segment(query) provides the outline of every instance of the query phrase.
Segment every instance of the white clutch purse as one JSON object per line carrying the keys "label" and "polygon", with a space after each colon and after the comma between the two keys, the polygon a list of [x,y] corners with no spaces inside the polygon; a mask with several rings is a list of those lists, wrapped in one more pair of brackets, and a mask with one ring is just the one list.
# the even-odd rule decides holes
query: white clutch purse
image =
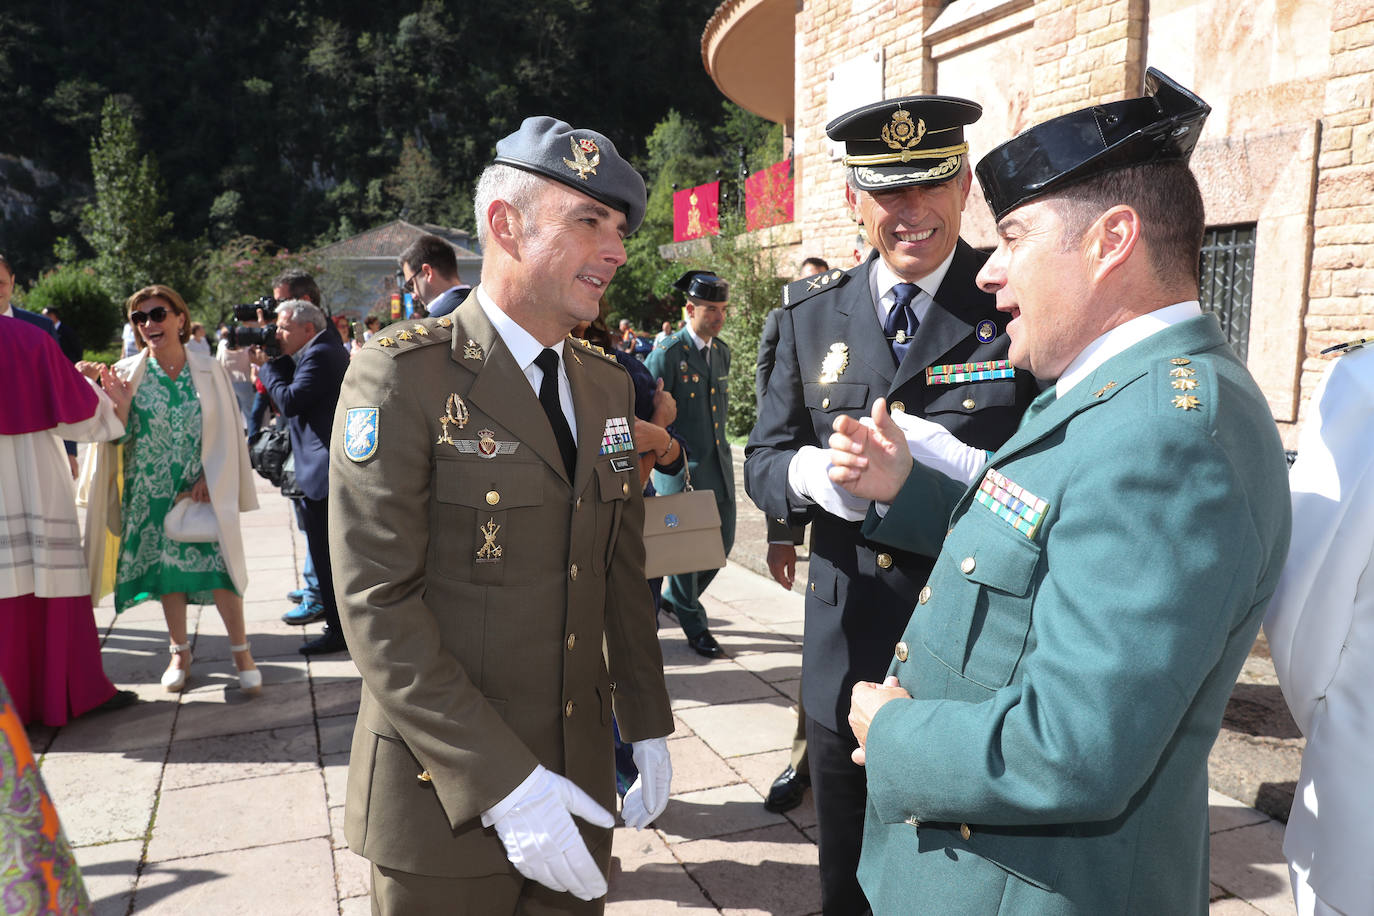
{"label": "white clutch purse", "polygon": [[218,527],[212,504],[208,502],[196,502],[187,496],[179,499],[165,517],[164,524],[164,532],[169,539],[181,542],[217,542],[219,538]]}

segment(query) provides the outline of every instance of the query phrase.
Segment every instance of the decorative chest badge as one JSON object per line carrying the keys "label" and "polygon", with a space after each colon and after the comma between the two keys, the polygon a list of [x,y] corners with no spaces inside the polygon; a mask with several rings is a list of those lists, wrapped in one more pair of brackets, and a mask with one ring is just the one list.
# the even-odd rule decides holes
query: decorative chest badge
{"label": "decorative chest badge", "polygon": [[379,408],[375,407],[349,408],[346,414],[346,424],[344,436],[344,449],[347,457],[356,462],[361,462],[373,456],[378,449],[378,426]]}
{"label": "decorative chest badge", "polygon": [[1014,378],[1015,369],[1007,359],[989,361],[931,366],[926,369],[926,385],[941,385],[990,380]]}
{"label": "decorative chest badge", "polygon": [[976,336],[979,341],[983,343],[991,342],[996,337],[997,331],[995,323],[988,319],[984,319],[977,324],[975,331]]}
{"label": "decorative chest badge", "polygon": [[913,121],[909,112],[899,108],[894,113],[889,123],[882,128],[881,135],[886,144],[893,150],[911,151],[920,143],[926,129],[923,119]]}
{"label": "decorative chest badge", "polygon": [[574,158],[573,160],[563,159],[564,164],[578,173],[578,177],[583,180],[587,179],[588,174],[596,175],[596,166],[600,163],[599,149],[594,141],[588,138],[569,138]]}
{"label": "decorative chest badge", "polygon": [[474,340],[470,338],[466,341],[463,351],[463,357],[466,359],[483,360],[484,356],[483,348]]}
{"label": "decorative chest badge", "polygon": [[630,427],[625,417],[610,418],[606,421],[601,442],[600,454],[605,455],[623,452],[633,451],[635,447]]}
{"label": "decorative chest badge", "polygon": [[837,342],[832,344],[822,360],[821,367],[821,374],[819,380],[820,384],[828,384],[836,382],[838,378],[845,370],[848,364],[848,346],[842,342]]}
{"label": "decorative chest badge", "polygon": [[495,523],[494,518],[490,518],[486,524],[478,529],[484,537],[484,544],[476,551],[476,559],[478,563],[488,563],[498,561],[502,556],[503,548],[494,541],[501,527]]}
{"label": "decorative chest badge", "polygon": [[445,414],[439,418],[442,432],[435,444],[445,444],[456,445],[449,432],[449,426],[452,425],[461,430],[466,424],[469,418],[468,408],[462,398],[457,393],[452,393],[447,400],[445,408]]}
{"label": "decorative chest badge", "polygon": [[477,454],[482,458],[492,459],[499,455],[509,455],[515,453],[520,443],[513,441],[496,441],[494,431],[486,427],[477,432],[478,440],[463,439],[455,440],[453,444],[460,453],[469,454]]}
{"label": "decorative chest badge", "polygon": [[1028,538],[1033,538],[1047,511],[1048,503],[1016,484],[994,469],[989,468],[979,486],[974,498]]}

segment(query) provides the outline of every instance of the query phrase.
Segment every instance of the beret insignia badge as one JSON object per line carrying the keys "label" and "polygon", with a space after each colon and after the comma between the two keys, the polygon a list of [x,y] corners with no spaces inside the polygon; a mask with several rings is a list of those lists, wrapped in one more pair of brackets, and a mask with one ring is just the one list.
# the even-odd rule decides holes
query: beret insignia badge
{"label": "beret insignia badge", "polygon": [[587,180],[588,174],[596,175],[596,168],[600,162],[600,154],[599,149],[593,140],[587,139],[569,138],[574,160],[563,159],[564,164],[578,173],[578,177],[583,180]]}

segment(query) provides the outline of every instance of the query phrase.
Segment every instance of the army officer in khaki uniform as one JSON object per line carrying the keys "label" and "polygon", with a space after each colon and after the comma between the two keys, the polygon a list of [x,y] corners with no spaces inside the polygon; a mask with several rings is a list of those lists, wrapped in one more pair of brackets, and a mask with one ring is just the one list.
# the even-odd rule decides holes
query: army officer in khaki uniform
{"label": "army officer in khaki uniform", "polygon": [[600,295],[626,257],[622,241],[643,219],[644,183],[603,135],[546,118],[532,118],[497,145],[497,160],[480,178],[474,203],[485,257],[481,286],[450,316],[394,325],[357,353],[342,388],[332,453],[331,539],[342,620],[364,683],[350,766],[345,831],[351,849],[371,860],[375,914],[601,913],[609,865],[614,787],[611,720],[613,712],[642,774],[626,798],[622,814],[631,826],[645,826],[666,804],[671,772],[664,738],[673,726],[644,573],[642,485],[636,468],[632,383],[616,362],[566,336],[578,321],[597,317]]}

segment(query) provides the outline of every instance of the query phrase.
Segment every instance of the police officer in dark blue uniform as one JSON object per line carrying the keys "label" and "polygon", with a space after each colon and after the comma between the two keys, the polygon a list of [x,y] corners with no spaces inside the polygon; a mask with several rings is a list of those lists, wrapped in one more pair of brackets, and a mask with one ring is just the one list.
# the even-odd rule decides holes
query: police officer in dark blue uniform
{"label": "police officer in dark blue uniform", "polygon": [[869,909],[856,877],[866,798],[865,774],[849,757],[857,744],[846,721],[852,685],[858,680],[881,680],[933,558],[869,543],[859,529],[868,504],[838,495],[826,476],[826,445],[836,415],[866,416],[876,398],[884,397],[892,407],[940,424],[977,449],[995,449],[1012,434],[1037,389],[1033,377],[1007,364],[1006,316],[995,311],[993,297],[978,290],[973,279],[986,258],[959,239],[960,217],[972,183],[962,129],[982,116],[979,104],[952,97],[913,96],[872,103],[829,122],[826,135],[845,144],[846,201],[875,249],[864,262],[849,271],[833,270],[792,283],[784,288],[776,363],[746,450],[745,481],[749,495],[768,516],[787,524],[813,523],[806,602],[803,691],[812,784],[819,822],[823,909],[828,914],[856,914]]}

